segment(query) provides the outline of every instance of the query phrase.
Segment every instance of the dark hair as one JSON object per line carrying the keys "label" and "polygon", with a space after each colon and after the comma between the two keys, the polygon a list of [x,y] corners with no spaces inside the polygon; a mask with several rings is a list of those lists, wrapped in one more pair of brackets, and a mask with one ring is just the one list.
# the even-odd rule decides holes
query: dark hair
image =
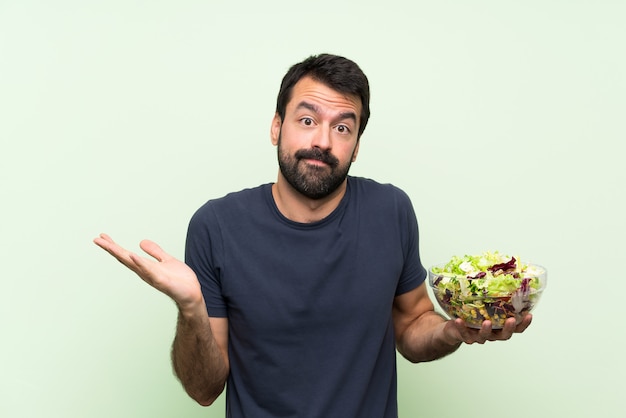
{"label": "dark hair", "polygon": [[359,139],[365,129],[370,115],[369,103],[370,95],[368,79],[356,63],[344,57],[328,54],[312,55],[305,60],[292,66],[283,78],[277,100],[276,111],[283,121],[287,104],[291,98],[293,88],[298,81],[306,76],[310,77],[343,94],[358,96],[361,100],[362,108],[358,133]]}

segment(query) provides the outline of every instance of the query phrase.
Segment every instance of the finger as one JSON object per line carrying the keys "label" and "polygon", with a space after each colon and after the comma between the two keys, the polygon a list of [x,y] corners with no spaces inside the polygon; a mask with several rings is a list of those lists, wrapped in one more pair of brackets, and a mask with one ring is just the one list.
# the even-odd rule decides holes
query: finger
{"label": "finger", "polygon": [[134,264],[134,272],[145,282],[156,289],[172,297],[171,292],[169,289],[168,280],[159,266],[159,262],[143,257],[133,253],[130,253],[129,257]]}
{"label": "finger", "polygon": [[114,247],[121,248],[110,236],[104,233],[101,233],[98,237],[93,240],[97,245],[106,250],[116,248]]}
{"label": "finger", "polygon": [[109,236],[105,234],[101,234],[98,238],[94,239],[94,243],[106,251],[120,262],[130,269],[134,270],[134,266],[132,260],[130,256],[131,252],[125,249],[114,242]]}
{"label": "finger", "polygon": [[114,241],[107,235],[103,233],[96,237],[93,241],[94,243],[100,247],[104,249],[111,243]]}
{"label": "finger", "polygon": [[152,285],[153,283],[153,268],[152,268],[155,263],[154,261],[145,258],[133,253],[129,253],[129,258],[133,264],[134,268],[132,269],[145,281],[146,281]]}
{"label": "finger", "polygon": [[502,340],[506,340],[510,339],[515,330],[516,326],[516,320],[513,318],[508,318],[505,322],[501,330],[494,334],[494,336],[490,339],[491,341]]}
{"label": "finger", "polygon": [[113,239],[108,235],[104,233],[101,233],[99,236],[101,239],[111,243],[114,243]]}
{"label": "finger", "polygon": [[480,344],[484,344],[492,335],[493,330],[491,321],[487,320],[486,320],[482,322],[481,327],[477,335],[476,341]]}
{"label": "finger", "polygon": [[100,234],[100,236],[94,239],[93,242],[100,247],[112,255],[121,254],[120,249],[121,249],[108,235],[104,234]]}
{"label": "finger", "polygon": [[532,314],[528,313],[523,318],[521,322],[516,327],[514,332],[519,333],[524,332],[530,325],[532,321]]}
{"label": "finger", "polygon": [[148,254],[154,258],[159,261],[164,261],[172,257],[164,251],[159,245],[152,241],[148,240],[142,240],[140,243],[140,248]]}
{"label": "finger", "polygon": [[455,328],[460,340],[468,344],[472,344],[474,342],[474,338],[471,334],[470,330],[462,319],[456,318],[453,322]]}

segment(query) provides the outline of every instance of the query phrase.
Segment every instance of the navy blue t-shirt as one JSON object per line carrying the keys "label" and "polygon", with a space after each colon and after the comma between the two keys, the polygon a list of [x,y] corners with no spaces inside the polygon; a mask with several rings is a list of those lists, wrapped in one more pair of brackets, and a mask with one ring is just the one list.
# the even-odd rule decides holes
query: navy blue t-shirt
{"label": "navy blue t-shirt", "polygon": [[208,202],[197,211],[190,222],[187,240],[186,261],[198,275],[210,317],[228,317],[230,374],[227,383],[227,417],[273,417],[324,418],[367,417],[378,418],[397,417],[395,344],[392,317],[393,297],[418,287],[425,279],[426,271],[420,262],[417,221],[409,197],[398,188],[358,177],[348,177],[346,194],[336,209],[323,220],[312,223],[298,223],[285,218],[275,205],[269,184],[231,194]]}

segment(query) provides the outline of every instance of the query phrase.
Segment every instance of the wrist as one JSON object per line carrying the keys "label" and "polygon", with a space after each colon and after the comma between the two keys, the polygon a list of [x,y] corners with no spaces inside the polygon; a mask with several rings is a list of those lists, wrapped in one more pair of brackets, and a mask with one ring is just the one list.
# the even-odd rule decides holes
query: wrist
{"label": "wrist", "polygon": [[187,320],[192,320],[196,319],[207,318],[208,315],[204,299],[201,295],[200,298],[195,300],[185,301],[184,303],[176,302],[179,312],[180,316]]}

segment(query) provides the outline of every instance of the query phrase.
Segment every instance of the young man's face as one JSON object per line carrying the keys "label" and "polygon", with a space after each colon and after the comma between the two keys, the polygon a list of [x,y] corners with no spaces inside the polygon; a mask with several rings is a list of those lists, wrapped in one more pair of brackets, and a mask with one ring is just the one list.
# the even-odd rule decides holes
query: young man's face
{"label": "young man's face", "polygon": [[274,118],[271,131],[272,143],[278,146],[279,167],[283,176],[292,187],[310,199],[321,199],[333,193],[345,180],[352,162],[356,159],[359,144],[358,131],[362,104],[358,96],[346,96],[311,78],[305,77],[296,83],[293,89],[291,98],[286,107],[284,121],[277,114]]}

